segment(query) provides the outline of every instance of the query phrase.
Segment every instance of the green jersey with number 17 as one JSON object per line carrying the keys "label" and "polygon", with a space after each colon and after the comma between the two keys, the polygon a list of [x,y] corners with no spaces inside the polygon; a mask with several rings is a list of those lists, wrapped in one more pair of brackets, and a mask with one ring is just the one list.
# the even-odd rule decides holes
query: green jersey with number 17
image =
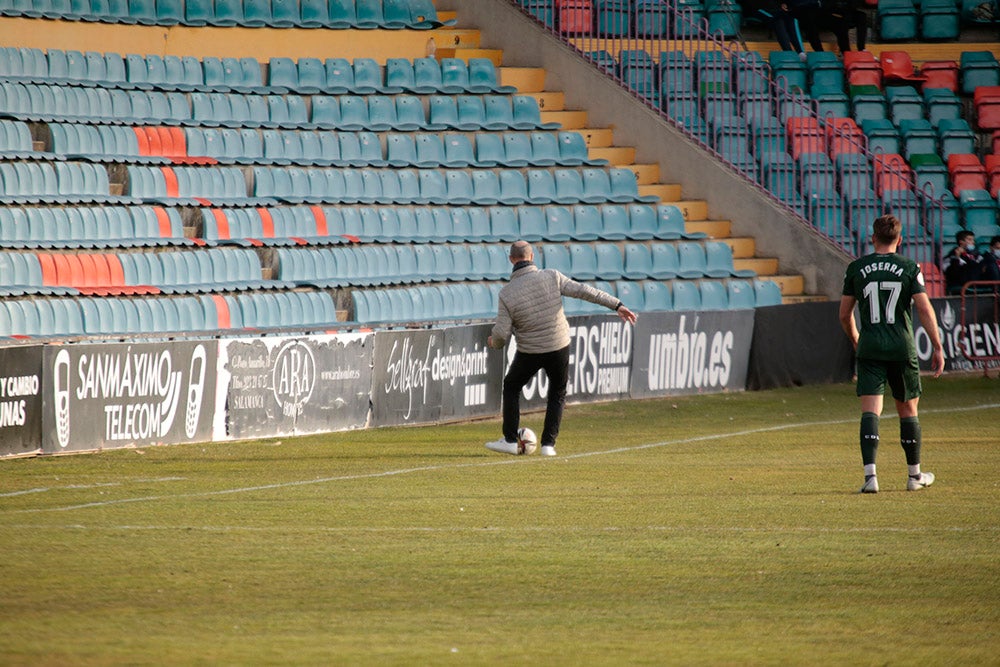
{"label": "green jersey with number 17", "polygon": [[911,319],[911,302],[913,294],[925,293],[924,281],[919,266],[912,260],[894,253],[888,254],[873,253],[853,261],[846,270],[842,295],[852,296],[857,300],[860,314],[860,336],[857,349],[857,357],[880,360],[906,360],[916,355]]}

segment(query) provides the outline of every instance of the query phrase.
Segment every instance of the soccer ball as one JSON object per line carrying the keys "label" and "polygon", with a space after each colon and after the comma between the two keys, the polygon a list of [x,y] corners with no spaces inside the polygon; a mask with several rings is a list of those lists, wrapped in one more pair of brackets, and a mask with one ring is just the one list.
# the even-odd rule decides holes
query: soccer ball
{"label": "soccer ball", "polygon": [[518,430],[517,453],[520,455],[528,455],[534,453],[537,447],[537,437],[533,430],[527,427],[523,427]]}

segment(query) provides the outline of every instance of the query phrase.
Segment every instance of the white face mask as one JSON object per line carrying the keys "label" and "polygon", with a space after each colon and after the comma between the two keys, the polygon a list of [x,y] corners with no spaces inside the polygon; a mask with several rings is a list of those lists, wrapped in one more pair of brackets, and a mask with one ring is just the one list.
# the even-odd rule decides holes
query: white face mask
{"label": "white face mask", "polygon": [[968,244],[964,247],[966,251],[971,252],[975,251],[976,246],[974,245],[976,244]]}
{"label": "white face mask", "polygon": [[1000,248],[996,248],[992,250],[993,254],[993,255],[999,259],[1000,259]]}

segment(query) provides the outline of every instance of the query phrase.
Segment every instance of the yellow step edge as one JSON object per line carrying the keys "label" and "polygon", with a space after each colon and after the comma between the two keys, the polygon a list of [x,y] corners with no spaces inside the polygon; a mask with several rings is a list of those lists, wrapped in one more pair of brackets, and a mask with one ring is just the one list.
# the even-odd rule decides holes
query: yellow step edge
{"label": "yellow step edge", "polygon": [[446,48],[477,49],[481,46],[481,32],[477,29],[456,29],[455,28],[438,30],[434,34],[435,43],[440,47]]}
{"label": "yellow step edge", "polygon": [[674,204],[677,200],[670,197],[680,197],[679,190],[675,189],[677,186],[670,184],[651,184],[649,185],[638,185],[638,192],[640,196],[654,196],[659,198],[660,202],[665,203]]}
{"label": "yellow step edge", "polygon": [[467,48],[463,46],[456,47],[442,47],[437,44],[435,56],[438,60],[445,58],[456,58],[465,62],[472,58],[485,58],[491,60],[496,67],[500,67],[502,63],[502,50],[493,49],[471,48]]}
{"label": "yellow step edge", "polygon": [[457,20],[457,11],[449,10],[445,10],[443,11],[436,11],[437,17],[439,21],[443,22],[448,21]]}
{"label": "yellow step edge", "polygon": [[635,148],[631,147],[608,147],[604,148],[591,148],[588,155],[593,159],[607,159],[614,167],[625,166],[631,167],[635,161]]}
{"label": "yellow step edge", "polygon": [[782,300],[783,304],[788,304],[812,302],[825,302],[829,300],[825,295],[809,295],[803,294],[801,295],[793,295],[783,296]]}
{"label": "yellow step edge", "polygon": [[655,196],[659,197],[661,203],[665,204],[676,205],[682,198],[682,191],[680,186],[676,184],[672,184],[654,183],[656,184],[639,185],[638,189],[640,196]]}
{"label": "yellow step edge", "polygon": [[692,220],[694,221],[686,221],[685,226],[685,230],[690,233],[696,233],[698,232],[707,234],[711,239],[723,239],[728,238],[731,234],[731,225],[730,221]]}
{"label": "yellow step edge", "polygon": [[543,123],[554,122],[560,123],[563,130],[577,130],[587,126],[588,122],[588,115],[586,111],[541,111],[541,119]]}
{"label": "yellow step edge", "polygon": [[544,68],[513,67],[501,67],[498,71],[498,80],[501,85],[515,86],[520,93],[530,93],[543,92],[545,89],[545,72]]}
{"label": "yellow step edge", "polygon": [[671,202],[671,203],[679,208],[683,216],[686,221],[703,221],[707,219],[707,202],[703,200],[680,200]]}
{"label": "yellow step edge", "polygon": [[637,180],[639,185],[660,184],[659,164],[633,164],[628,167],[636,174]]}
{"label": "yellow step edge", "polygon": [[756,252],[755,243],[755,239],[751,237],[731,237],[724,240],[725,243],[731,247],[734,259],[749,258],[753,258]]}
{"label": "yellow step edge", "polygon": [[565,94],[559,91],[546,91],[544,92],[527,93],[531,96],[535,98],[541,111],[565,111]]}
{"label": "yellow step edge", "polygon": [[733,263],[736,270],[751,270],[755,272],[758,277],[764,277],[776,275],[779,269],[779,263],[777,259],[773,258],[736,258]]}
{"label": "yellow step edge", "polygon": [[773,281],[781,288],[782,295],[800,295],[804,293],[804,278],[800,275],[772,275],[767,278]]}
{"label": "yellow step edge", "polygon": [[609,147],[613,145],[614,137],[612,128],[582,128],[577,131],[582,135],[587,146],[591,148],[600,147]]}

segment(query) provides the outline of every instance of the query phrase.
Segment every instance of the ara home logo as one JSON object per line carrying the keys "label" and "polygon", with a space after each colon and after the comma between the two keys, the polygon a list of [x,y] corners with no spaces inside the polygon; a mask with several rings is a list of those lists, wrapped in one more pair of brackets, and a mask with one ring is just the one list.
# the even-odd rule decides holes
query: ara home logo
{"label": "ara home logo", "polygon": [[296,417],[302,414],[314,391],[316,382],[316,362],[312,349],[301,340],[291,340],[284,344],[279,350],[275,358],[272,381],[274,397],[286,417]]}

